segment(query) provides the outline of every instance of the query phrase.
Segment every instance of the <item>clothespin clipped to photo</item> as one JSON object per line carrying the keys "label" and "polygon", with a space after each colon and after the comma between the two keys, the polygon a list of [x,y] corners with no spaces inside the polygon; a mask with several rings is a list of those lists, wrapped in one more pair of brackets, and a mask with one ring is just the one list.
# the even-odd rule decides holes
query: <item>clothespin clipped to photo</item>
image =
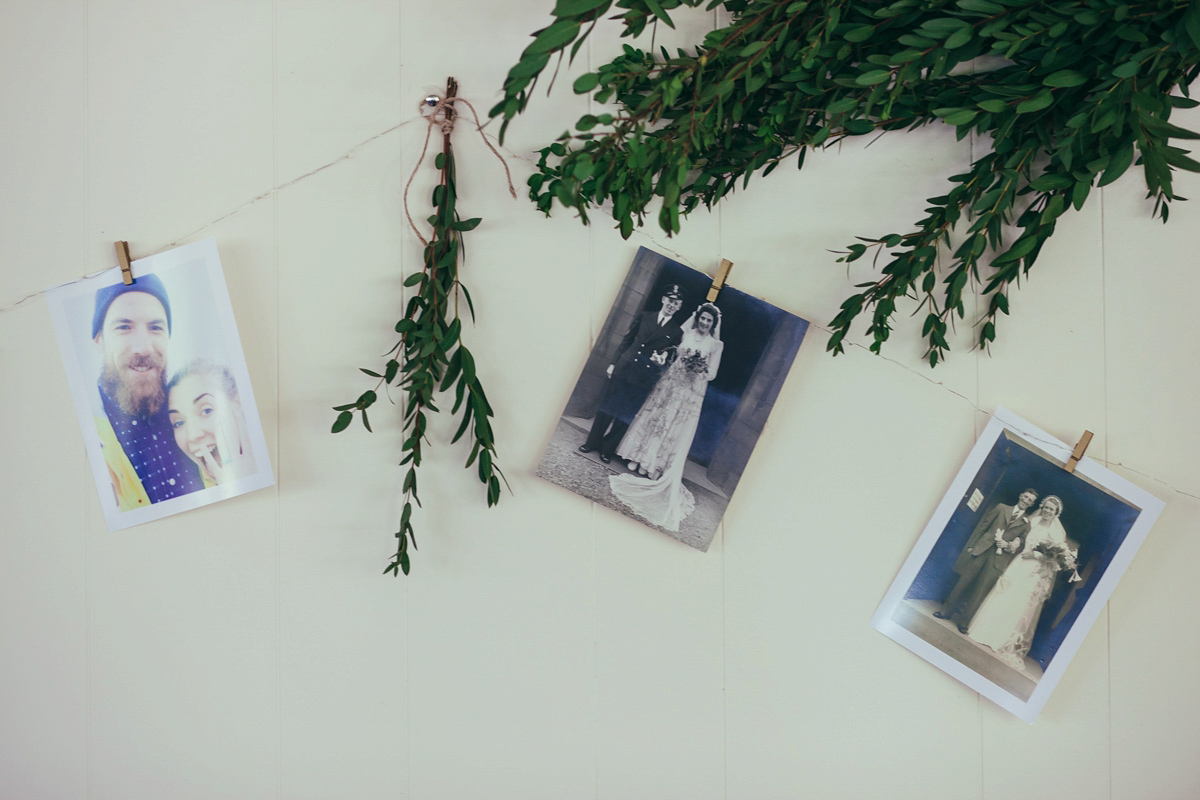
{"label": "clothespin clipped to photo", "polygon": [[1093,432],[1085,430],[1074,449],[1064,468],[1069,473],[1073,474],[1079,462],[1082,458],[1088,447],[1093,436]]}
{"label": "clothespin clipped to photo", "polygon": [[128,248],[128,243],[125,241],[117,241],[114,244],[121,270],[123,283],[126,285],[133,285],[134,280],[131,269],[131,261]]}
{"label": "clothespin clipped to photo", "polygon": [[725,284],[733,263],[726,259],[722,259],[718,268],[717,274],[707,294],[707,302],[714,302],[717,298],[719,292]]}

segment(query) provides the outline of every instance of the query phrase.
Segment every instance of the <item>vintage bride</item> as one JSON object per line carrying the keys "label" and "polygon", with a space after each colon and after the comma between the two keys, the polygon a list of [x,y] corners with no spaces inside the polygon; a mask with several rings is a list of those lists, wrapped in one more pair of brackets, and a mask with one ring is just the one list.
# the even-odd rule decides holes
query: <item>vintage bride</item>
{"label": "vintage bride", "polygon": [[1006,663],[1018,669],[1024,667],[1024,660],[1030,649],[1043,606],[1053,590],[1058,573],[1065,569],[1074,570],[1077,552],[1070,547],[1064,528],[1059,520],[1063,507],[1061,499],[1052,495],[1042,499],[1037,515],[1031,519],[1031,526],[1020,555],[1010,563],[979,609],[968,629],[969,637],[991,648]]}
{"label": "vintage bride", "polygon": [[710,302],[698,307],[682,328],[683,334],[673,362],[663,374],[635,418],[616,451],[638,475],[624,474],[609,477],[610,486],[615,496],[637,514],[652,524],[673,531],[678,531],[680,522],[694,510],[696,500],[682,482],[683,471],[697,428],[702,405],[708,384],[717,375],[723,350],[720,310]]}

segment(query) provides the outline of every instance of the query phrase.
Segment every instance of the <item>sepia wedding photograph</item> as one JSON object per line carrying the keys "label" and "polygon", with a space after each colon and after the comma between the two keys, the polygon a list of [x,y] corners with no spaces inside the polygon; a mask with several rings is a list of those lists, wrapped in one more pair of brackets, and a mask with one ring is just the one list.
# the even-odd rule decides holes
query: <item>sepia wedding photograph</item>
{"label": "sepia wedding photograph", "polygon": [[990,421],[873,618],[872,626],[1028,722],[1033,722],[1161,510],[1162,502],[1086,457],[1072,473],[1064,468],[1072,449],[1001,408]]}
{"label": "sepia wedding photograph", "polygon": [[118,268],[46,291],[47,300],[104,514],[111,532],[273,485],[273,474],[215,242],[209,239],[132,262],[133,283],[125,284]]}
{"label": "sepia wedding photograph", "polygon": [[704,552],[708,549],[807,331],[807,321],[726,285],[712,302],[706,300],[712,278],[645,248],[640,248],[556,427],[537,470],[537,475]]}

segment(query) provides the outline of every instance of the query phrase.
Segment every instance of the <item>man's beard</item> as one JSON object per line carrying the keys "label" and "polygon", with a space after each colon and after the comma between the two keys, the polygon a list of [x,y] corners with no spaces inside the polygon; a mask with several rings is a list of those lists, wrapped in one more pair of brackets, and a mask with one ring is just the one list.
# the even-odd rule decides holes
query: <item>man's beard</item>
{"label": "man's beard", "polygon": [[[162,407],[165,401],[164,374],[165,370],[162,362],[154,356],[132,356],[125,367],[150,366],[150,371],[138,372],[123,368],[119,370],[110,363],[106,363],[100,380],[101,387],[109,397],[116,401],[121,410],[129,414],[140,415],[156,414]],[[123,382],[120,374],[123,370],[131,379]]]}

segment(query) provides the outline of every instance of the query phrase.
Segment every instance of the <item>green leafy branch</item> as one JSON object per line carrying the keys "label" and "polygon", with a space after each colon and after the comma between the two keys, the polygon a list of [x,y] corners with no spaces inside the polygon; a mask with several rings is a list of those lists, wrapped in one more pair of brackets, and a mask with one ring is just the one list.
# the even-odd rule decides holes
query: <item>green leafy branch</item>
{"label": "green leafy branch", "polygon": [[[818,0],[558,0],[553,23],[537,33],[505,80],[504,97],[490,112],[508,124],[527,107],[538,78],[554,55],[573,57],[604,14],[617,8],[625,36],[635,38],[653,24],[673,25],[669,12],[685,7],[723,8],[733,14],[730,24],[710,32],[691,52],[646,51],[627,44],[618,58],[574,80],[574,89],[612,110],[579,118],[574,131],[542,149],[537,172],[529,178],[530,198],[547,214],[555,203],[575,210],[586,225],[592,206],[609,207],[622,237],[628,237],[656,205],[658,225],[669,235],[680,231],[680,218],[701,205],[708,207],[794,155],[801,169],[807,152],[855,136],[910,129],[937,122],[954,126],[959,140],[973,134],[991,145],[930,207],[909,233],[863,238],[842,251],[846,263],[873,251],[880,276],[846,299],[831,325],[830,350],[839,354],[854,321],[866,314],[872,351],[881,351],[901,300],[916,299],[931,366],[946,358],[948,327],[966,314],[965,296],[973,289],[987,301],[978,322],[977,343],[985,349],[995,338],[999,315],[1008,313],[1008,289],[1027,275],[1063,213],[1084,208],[1091,189],[1113,183],[1134,164],[1141,166],[1156,216],[1168,220],[1174,169],[1200,172],[1200,164],[1170,140],[1200,138],[1169,121],[1173,109],[1196,107],[1187,90],[1200,73],[1200,0],[898,0],[889,3]],[[1000,64],[987,69],[980,57]]]}
{"label": "green leafy branch", "polygon": [[[334,434],[346,429],[357,412],[366,430],[371,431],[367,410],[378,400],[378,389],[392,384],[404,390],[402,465],[409,465],[402,484],[404,503],[397,533],[398,550],[384,572],[409,574],[410,567],[409,546],[417,548],[412,520],[414,502],[419,506],[417,471],[422,462],[429,414],[438,413],[438,395],[454,389],[454,403],[449,414],[462,416],[452,443],[468,435],[474,442],[465,466],[475,465],[479,480],[485,485],[488,507],[499,502],[502,473],[495,463],[496,450],[491,422],[493,412],[477,374],[474,356],[461,340],[462,324],[459,314],[459,296],[465,299],[473,322],[474,310],[469,290],[459,281],[459,258],[466,254],[461,235],[477,227],[481,218],[462,219],[458,216],[454,158],[448,128],[443,136],[443,150],[434,160],[441,177],[431,196],[435,212],[427,219],[434,232],[424,249],[423,270],[408,277],[403,286],[416,288],[416,294],[408,300],[404,317],[394,326],[401,339],[389,352],[383,374],[361,367],[363,373],[379,379],[374,389],[363,392],[355,402],[334,407],[339,413],[331,429]],[[456,95],[457,87],[452,78],[447,88],[448,98]],[[454,114],[448,106],[444,113]]]}

